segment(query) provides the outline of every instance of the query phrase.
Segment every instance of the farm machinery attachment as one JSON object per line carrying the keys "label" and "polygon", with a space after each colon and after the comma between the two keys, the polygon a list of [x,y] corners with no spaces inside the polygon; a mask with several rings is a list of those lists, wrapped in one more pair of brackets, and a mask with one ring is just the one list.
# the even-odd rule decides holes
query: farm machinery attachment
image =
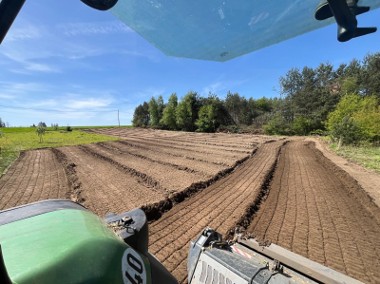
{"label": "farm machinery attachment", "polygon": [[329,268],[276,245],[263,246],[253,239],[249,238],[248,239],[237,237],[235,242],[227,242],[222,240],[222,236],[217,232],[207,227],[190,245],[188,261],[188,283],[258,284],[263,283],[361,283],[361,282]]}
{"label": "farm machinery attachment", "polygon": [[[143,210],[137,209],[117,215],[112,213],[103,220],[80,205],[67,200],[47,200],[0,211],[0,284],[45,283],[70,283],[74,284],[85,283],[114,283],[135,284],[156,283],[169,284],[178,282],[154,256],[148,252],[148,223]],[[262,247],[255,240],[238,238],[235,242],[223,242],[221,234],[207,227],[190,245],[188,260],[188,283],[215,283],[219,284],[262,283],[361,283],[342,274],[274,245]]]}

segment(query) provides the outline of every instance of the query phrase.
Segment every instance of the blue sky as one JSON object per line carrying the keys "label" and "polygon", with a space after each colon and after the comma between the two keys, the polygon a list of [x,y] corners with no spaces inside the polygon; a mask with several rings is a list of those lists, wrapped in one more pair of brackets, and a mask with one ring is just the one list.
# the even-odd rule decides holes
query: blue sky
{"label": "blue sky", "polygon": [[[117,19],[112,13],[96,11],[87,7],[78,0],[62,1],[38,0],[40,1],[27,1],[0,48],[0,117],[11,126],[28,126],[43,120],[46,124],[57,123],[62,126],[97,125],[117,125],[117,110],[120,111],[121,125],[130,124],[135,106],[161,94],[166,102],[171,93],[176,92],[180,98],[192,89],[205,97],[210,91],[223,99],[228,91],[237,92],[242,96],[258,98],[279,96],[279,78],[293,67],[301,68],[305,66],[316,67],[322,62],[328,62],[336,66],[342,63],[347,63],[354,58],[361,59],[367,54],[380,51],[380,32],[344,43],[336,42],[336,26],[332,25],[228,61],[224,63],[171,57],[165,55]],[[380,29],[380,8],[359,17],[359,26],[376,26]]]}

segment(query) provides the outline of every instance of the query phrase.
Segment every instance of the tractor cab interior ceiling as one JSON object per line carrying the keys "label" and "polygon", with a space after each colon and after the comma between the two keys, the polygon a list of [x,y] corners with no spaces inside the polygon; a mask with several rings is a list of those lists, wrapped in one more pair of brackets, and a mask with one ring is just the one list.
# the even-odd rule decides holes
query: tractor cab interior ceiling
{"label": "tractor cab interior ceiling", "polygon": [[[380,0],[312,0],[308,1],[300,0],[267,1],[251,0],[220,0],[206,1],[202,0],[186,1],[149,0],[80,0],[94,9],[110,11],[148,41],[168,55],[206,60],[225,61],[236,57],[310,31],[336,22],[338,29],[337,37],[339,41],[346,41],[356,37],[375,32],[376,27],[361,27],[358,23],[356,16],[374,9],[380,7]],[[0,0],[0,44],[26,0]]]}
{"label": "tractor cab interior ceiling", "polygon": [[[380,0],[337,0],[322,1],[318,0],[307,1],[301,0],[267,1],[249,0],[223,0],[205,1],[201,0],[187,1],[177,1],[159,0],[119,1],[110,11],[147,40],[168,55],[209,60],[224,61],[282,41],[307,32],[336,22],[333,16],[322,20],[316,20],[316,10],[327,2],[336,2],[334,6],[344,3],[350,6],[355,5],[368,7],[372,10],[380,6]],[[336,40],[334,37],[327,40]]]}

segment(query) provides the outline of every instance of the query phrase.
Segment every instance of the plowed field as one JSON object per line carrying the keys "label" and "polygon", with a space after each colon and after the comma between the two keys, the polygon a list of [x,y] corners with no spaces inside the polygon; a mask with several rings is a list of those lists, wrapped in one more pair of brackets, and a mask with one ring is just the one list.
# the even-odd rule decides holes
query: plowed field
{"label": "plowed field", "polygon": [[0,179],[0,210],[46,198],[65,198],[78,201],[100,216],[110,212],[118,213],[142,206],[150,220],[150,239],[149,250],[156,255],[181,283],[186,281],[186,262],[189,241],[193,239],[208,225],[230,238],[237,228],[265,243],[273,242],[291,250],[367,283],[380,283],[380,209],[354,179],[315,148],[314,142],[307,142],[301,139],[285,140],[262,136],[227,134],[208,134],[119,128],[95,130],[101,133],[120,137],[120,141],[23,152],[19,158]]}
{"label": "plowed field", "polygon": [[315,148],[314,143],[299,141],[289,142],[283,149],[270,188],[268,197],[261,207],[247,230],[260,241],[275,243],[301,255],[328,266],[367,283],[380,283],[380,210],[362,189],[358,185],[356,181],[325,158]]}
{"label": "plowed field", "polygon": [[1,177],[0,182],[0,210],[44,199],[70,198],[70,187],[64,169],[57,158],[51,150],[35,150],[21,153],[20,157],[8,170],[6,174]]}
{"label": "plowed field", "polygon": [[273,169],[280,147],[283,142],[274,142],[263,145],[252,158],[227,177],[217,182],[193,197],[179,204],[165,214],[157,221],[151,224],[150,229],[150,251],[157,256],[179,281],[184,282],[186,278],[186,267],[188,244],[193,239],[207,226],[209,226],[224,234],[233,229],[240,222],[242,217],[259,196],[261,192],[261,187],[266,181],[267,177]]}
{"label": "plowed field", "polygon": [[[123,137],[121,141],[23,152],[17,160],[0,179],[0,210],[48,198],[70,198],[81,203],[102,217],[108,212],[113,212],[117,213],[146,205],[154,205],[164,200],[170,205],[205,187],[229,173],[238,165],[250,157],[258,146],[270,138],[263,137],[227,135],[223,134],[207,135],[209,134],[127,129],[98,130],[107,134]],[[159,212],[155,212],[155,218],[159,217]]]}

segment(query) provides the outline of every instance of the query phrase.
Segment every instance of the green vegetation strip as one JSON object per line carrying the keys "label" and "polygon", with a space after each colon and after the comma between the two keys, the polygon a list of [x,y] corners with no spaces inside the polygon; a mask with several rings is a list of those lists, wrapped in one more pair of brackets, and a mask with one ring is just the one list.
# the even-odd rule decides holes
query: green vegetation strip
{"label": "green vegetation strip", "polygon": [[36,128],[29,127],[27,128],[1,128],[0,137],[0,174],[2,174],[7,167],[19,156],[20,151],[33,149],[46,148],[87,144],[99,142],[112,141],[118,140],[118,138],[105,135],[84,132],[79,130],[66,131],[65,128],[54,130],[51,128],[47,128],[41,142],[39,137],[36,132]]}
{"label": "green vegetation strip", "polygon": [[380,174],[380,147],[368,146],[341,146],[338,150],[337,144],[333,142],[330,146],[332,150],[333,150],[339,155],[344,157],[349,160],[357,163],[368,169],[374,170]]}

